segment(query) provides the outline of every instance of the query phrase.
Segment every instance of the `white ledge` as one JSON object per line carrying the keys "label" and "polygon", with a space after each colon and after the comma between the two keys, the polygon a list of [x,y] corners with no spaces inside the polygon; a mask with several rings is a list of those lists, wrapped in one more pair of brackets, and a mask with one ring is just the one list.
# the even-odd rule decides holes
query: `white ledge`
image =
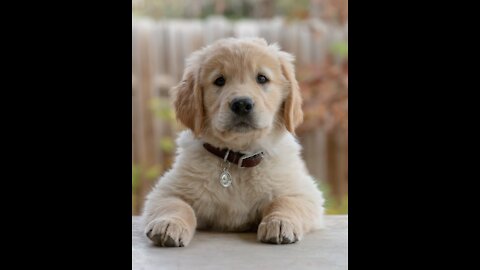
{"label": "white ledge", "polygon": [[264,270],[271,269],[306,269],[325,270],[348,269],[348,216],[344,215],[338,216],[326,216],[326,229],[307,234],[302,241],[293,244],[279,245],[266,244],[256,241],[256,233],[225,233],[197,231],[189,246],[180,248],[165,248],[153,246],[143,233],[139,217],[132,217],[132,269],[194,269],[198,270],[209,269],[233,270],[238,269],[260,269]]}

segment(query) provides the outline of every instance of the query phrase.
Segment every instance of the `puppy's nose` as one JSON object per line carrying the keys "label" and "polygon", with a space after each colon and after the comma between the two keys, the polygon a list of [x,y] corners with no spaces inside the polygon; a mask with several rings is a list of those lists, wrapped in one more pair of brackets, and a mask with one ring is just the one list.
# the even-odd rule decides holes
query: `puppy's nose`
{"label": "puppy's nose", "polygon": [[245,97],[240,97],[232,100],[230,107],[233,112],[238,115],[245,116],[243,115],[248,115],[252,110],[254,106],[252,99]]}

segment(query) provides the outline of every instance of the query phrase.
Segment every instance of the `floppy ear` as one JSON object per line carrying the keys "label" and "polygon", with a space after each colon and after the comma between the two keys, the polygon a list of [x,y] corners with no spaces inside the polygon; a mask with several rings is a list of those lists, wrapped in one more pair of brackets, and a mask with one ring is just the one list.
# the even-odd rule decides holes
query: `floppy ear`
{"label": "floppy ear", "polygon": [[204,114],[203,105],[203,100],[201,88],[198,83],[198,72],[193,66],[189,65],[184,72],[182,80],[178,85],[173,88],[171,93],[174,99],[174,105],[177,119],[185,126],[193,131],[196,136],[199,135],[203,126],[203,118]]}
{"label": "floppy ear", "polygon": [[285,52],[279,52],[280,56],[280,60],[282,73],[287,81],[287,87],[288,93],[283,106],[283,112],[284,122],[287,130],[293,134],[295,134],[295,128],[299,126],[303,122],[302,99],[298,83],[295,77],[295,72],[293,63],[294,59],[293,55]]}

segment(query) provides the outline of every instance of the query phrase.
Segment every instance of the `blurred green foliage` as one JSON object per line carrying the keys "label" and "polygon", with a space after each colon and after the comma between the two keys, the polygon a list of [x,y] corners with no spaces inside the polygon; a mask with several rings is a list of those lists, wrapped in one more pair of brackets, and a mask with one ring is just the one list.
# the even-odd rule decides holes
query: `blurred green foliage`
{"label": "blurred green foliage", "polygon": [[137,189],[139,183],[140,171],[137,165],[132,164],[132,192],[135,193]]}
{"label": "blurred green foliage", "polygon": [[338,202],[331,200],[327,200],[326,205],[325,203],[326,214],[330,214],[334,215],[339,214],[348,214],[348,196],[343,196],[345,197],[341,198],[339,202]]}
{"label": "blurred green foliage", "polygon": [[345,41],[341,41],[333,44],[332,45],[330,49],[333,54],[343,59],[348,57],[348,43]]}
{"label": "blurred green foliage", "polygon": [[289,18],[304,18],[308,16],[310,8],[310,0],[242,0],[205,0],[201,1],[195,0],[132,0],[132,12],[134,16],[141,17],[148,17],[156,19],[169,18],[199,18],[203,19],[213,15],[222,15],[229,19],[234,20],[245,18],[267,18],[279,15]]}
{"label": "blurred green foliage", "polygon": [[324,205],[326,214],[333,214],[331,215],[340,214],[348,214],[348,195],[343,196],[345,197],[339,198],[335,198],[335,197],[332,193],[330,188],[328,184],[322,181],[323,182],[317,181],[319,189],[322,191],[325,200],[325,204]]}
{"label": "blurred green foliage", "polygon": [[145,177],[149,180],[157,180],[158,176],[159,177],[163,170],[162,166],[158,165],[156,165],[149,168],[145,171]]}
{"label": "blurred green foliage", "polygon": [[159,146],[161,150],[168,153],[172,153],[175,148],[175,145],[174,140],[170,137],[164,136],[166,137],[162,137],[159,142]]}
{"label": "blurred green foliage", "polygon": [[175,115],[169,100],[166,98],[152,97],[149,101],[150,108],[154,114],[154,116],[162,120],[171,121],[171,122],[175,122]]}
{"label": "blurred green foliage", "polygon": [[134,209],[136,208],[137,198],[137,190],[139,183],[140,172],[138,167],[133,164],[132,165],[132,209]]}

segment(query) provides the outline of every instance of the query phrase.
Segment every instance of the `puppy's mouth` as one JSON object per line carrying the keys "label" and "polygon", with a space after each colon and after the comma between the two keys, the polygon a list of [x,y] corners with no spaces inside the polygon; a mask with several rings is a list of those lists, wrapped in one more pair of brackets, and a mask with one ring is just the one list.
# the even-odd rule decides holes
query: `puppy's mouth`
{"label": "puppy's mouth", "polygon": [[244,133],[256,130],[259,128],[253,123],[253,121],[249,119],[234,119],[231,123],[226,129],[232,132]]}

